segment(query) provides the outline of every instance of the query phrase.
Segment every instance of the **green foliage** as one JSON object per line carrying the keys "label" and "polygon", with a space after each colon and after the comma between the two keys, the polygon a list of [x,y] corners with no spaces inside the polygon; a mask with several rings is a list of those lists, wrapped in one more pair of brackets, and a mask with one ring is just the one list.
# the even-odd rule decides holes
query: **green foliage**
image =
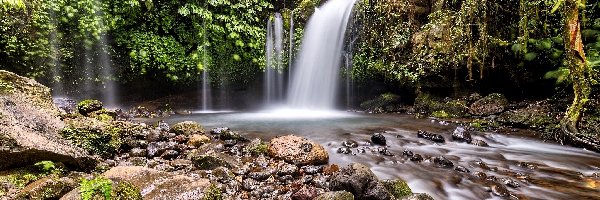
{"label": "green foliage", "polygon": [[450,118],[450,115],[443,110],[437,110],[439,111],[435,111],[430,115],[437,118]]}
{"label": "green foliage", "polygon": [[80,183],[80,193],[82,200],[92,200],[99,197],[107,200],[111,200],[113,195],[112,194],[112,180],[99,176],[90,180],[83,178]]}
{"label": "green foliage", "polygon": [[62,165],[55,163],[51,161],[40,161],[42,162],[35,163],[34,166],[35,167],[43,174],[47,175],[54,174],[60,174],[64,171],[64,167]]}
{"label": "green foliage", "polygon": [[23,188],[30,183],[31,183],[39,179],[44,176],[36,171],[36,170],[26,167],[27,168],[22,168],[16,169],[6,172],[5,172],[1,175],[0,176],[0,183],[3,182],[7,182],[13,185],[18,189],[22,189]]}
{"label": "green foliage", "polygon": [[376,98],[371,100],[368,100],[360,104],[361,108],[372,111],[374,110],[381,109],[387,106],[390,106],[399,102],[400,98],[398,95],[390,93],[386,93],[382,94]]}

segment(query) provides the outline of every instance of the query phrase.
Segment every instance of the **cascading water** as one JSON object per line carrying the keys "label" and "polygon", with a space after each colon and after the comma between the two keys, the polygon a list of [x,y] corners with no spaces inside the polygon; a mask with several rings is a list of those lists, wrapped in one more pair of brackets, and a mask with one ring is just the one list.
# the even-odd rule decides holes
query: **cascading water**
{"label": "cascading water", "polygon": [[50,41],[51,56],[52,60],[50,64],[52,68],[51,72],[51,76],[50,80],[52,89],[52,94],[55,96],[59,96],[61,97],[65,95],[63,79],[63,73],[60,61],[59,42],[57,35],[57,30],[55,20],[57,20],[53,11],[51,14],[51,20],[53,29],[50,34],[49,43]]}
{"label": "cascading water", "polygon": [[299,56],[296,61],[296,65],[288,95],[288,103],[290,108],[297,109],[326,110],[333,110],[335,107],[335,100],[339,70],[345,33],[347,25],[355,0],[330,0],[317,10],[311,17],[306,27]]}
{"label": "cascading water", "polygon": [[201,90],[202,98],[202,111],[210,111],[212,108],[212,103],[210,83],[210,78],[208,70],[207,49],[206,50],[207,42],[206,25],[204,21],[203,23],[203,42],[204,42],[203,46],[202,63],[204,68],[202,74],[202,92]]}
{"label": "cascading water", "polygon": [[292,71],[294,46],[294,20],[293,22],[294,16],[294,10],[292,10],[290,16],[290,21],[289,40],[289,48],[288,55],[289,53],[288,62],[288,78],[291,78],[292,76]]}
{"label": "cascading water", "polygon": [[101,34],[99,42],[99,50],[98,54],[101,71],[100,75],[104,82],[101,95],[102,95],[102,100],[107,107],[113,107],[113,108],[118,106],[117,93],[116,84],[114,78],[114,74],[115,74],[114,70],[108,50],[109,46],[108,45],[107,37],[105,34]]}
{"label": "cascading water", "polygon": [[279,13],[275,13],[274,17],[267,22],[267,30],[266,53],[266,65],[264,81],[264,101],[267,106],[271,106],[283,100],[284,96],[284,79],[282,71],[283,65],[283,21],[281,16]]}

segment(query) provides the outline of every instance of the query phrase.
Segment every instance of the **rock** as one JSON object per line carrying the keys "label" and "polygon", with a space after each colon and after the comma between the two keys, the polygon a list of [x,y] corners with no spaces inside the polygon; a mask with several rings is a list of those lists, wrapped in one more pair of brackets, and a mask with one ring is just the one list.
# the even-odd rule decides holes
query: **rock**
{"label": "rock", "polygon": [[255,139],[254,139],[248,144],[243,148],[242,152],[247,153],[254,155],[260,155],[267,154],[268,152],[268,145],[264,143],[261,139],[257,138]]}
{"label": "rock", "polygon": [[211,129],[210,133],[214,135],[219,135],[223,132],[225,131],[229,131],[231,130],[227,127],[217,127],[219,128],[215,128]]}
{"label": "rock", "polygon": [[510,192],[508,190],[505,186],[498,183],[493,182],[490,187],[491,189],[492,194],[502,197],[506,197],[510,195]]}
{"label": "rock", "polygon": [[502,178],[502,183],[510,187],[515,188],[517,188],[521,185],[518,182],[509,178]]}
{"label": "rock", "polygon": [[394,197],[387,189],[383,183],[378,181],[373,181],[368,184],[368,185],[365,191],[357,198],[361,199],[380,200],[392,200]]}
{"label": "rock", "polygon": [[401,198],[412,194],[412,191],[405,181],[401,179],[398,179],[394,180],[386,180],[380,181],[380,185],[381,183],[391,195],[396,198]]}
{"label": "rock", "polygon": [[174,125],[170,128],[170,131],[176,134],[181,135],[189,136],[195,134],[200,134],[200,135],[204,133],[204,128],[200,125],[198,123],[191,121],[183,121],[185,122],[181,122]]}
{"label": "rock", "polygon": [[456,141],[470,143],[472,142],[472,139],[470,133],[469,133],[462,127],[458,127],[453,131],[452,136],[453,140]]}
{"label": "rock", "polygon": [[220,139],[223,140],[244,140],[244,139],[239,133],[226,129],[228,130],[224,130],[220,131],[219,136]]}
{"label": "rock", "polygon": [[340,170],[339,166],[335,164],[330,164],[332,165],[328,165],[323,168],[323,173],[326,175],[332,175],[340,171]]}
{"label": "rock", "polygon": [[316,166],[310,165],[308,166],[302,166],[301,169],[305,174],[311,175],[315,174],[320,173],[323,171],[324,167],[322,166]]}
{"label": "rock", "polygon": [[236,145],[237,144],[237,140],[224,140],[223,143],[224,146],[227,147],[232,147]]}
{"label": "rock", "polygon": [[15,199],[58,199],[69,192],[75,188],[79,185],[79,180],[73,179],[69,177],[65,177],[61,178],[55,175],[51,175],[38,180],[28,185],[24,188],[17,194]]}
{"label": "rock", "polygon": [[377,180],[376,175],[366,166],[358,163],[354,163],[343,168],[337,173],[333,175],[330,180],[330,189],[333,191],[340,190],[344,190],[350,192],[356,196],[360,197],[367,188],[370,183]]}
{"label": "rock", "polygon": [[465,173],[469,173],[470,171],[466,168],[462,166],[458,166],[454,168],[456,169],[454,170]]}
{"label": "rock", "polygon": [[378,113],[379,111],[383,111],[388,107],[392,106],[399,103],[400,97],[400,96],[390,93],[384,93],[386,94],[381,94],[381,95],[374,99],[363,102],[360,105],[361,108],[365,109],[365,111]]}
{"label": "rock", "polygon": [[57,107],[60,111],[68,114],[72,114],[76,109],[77,102],[75,100],[68,98],[64,97],[62,98],[53,98],[53,102]]}
{"label": "rock", "polygon": [[209,139],[206,135],[194,134],[192,135],[191,135],[189,139],[187,144],[191,146],[198,147],[199,147],[203,144],[210,142],[210,137]]}
{"label": "rock", "polygon": [[386,147],[379,147],[378,150],[379,154],[387,156],[393,156],[394,154],[389,151]]}
{"label": "rock", "polygon": [[476,139],[474,141],[473,139],[471,144],[482,147],[487,147],[489,146],[485,141]]}
{"label": "rock", "polygon": [[504,95],[497,93],[492,93],[474,102],[469,108],[469,113],[475,115],[481,116],[485,116],[497,114],[503,112],[508,105],[508,101],[504,96]]}
{"label": "rock", "polygon": [[291,196],[292,200],[311,200],[318,196],[317,190],[315,187],[309,186],[305,186],[296,192]]}
{"label": "rock", "polygon": [[166,142],[153,142],[149,144],[148,143],[147,152],[147,157],[150,158],[156,157],[161,155],[166,151],[168,147]]}
{"label": "rock", "polygon": [[85,116],[89,116],[87,115],[89,114],[96,111],[102,110],[103,106],[102,102],[101,102],[98,100],[91,99],[87,99],[82,101],[77,104],[77,109],[79,113]]}
{"label": "rock", "polygon": [[437,156],[432,159],[433,163],[434,163],[439,167],[446,168],[450,168],[454,166],[454,165],[451,161],[446,158],[442,156]]}
{"label": "rock", "polygon": [[344,154],[348,154],[352,153],[352,150],[348,147],[340,147],[339,149],[338,147],[337,153]]}
{"label": "rock", "polygon": [[354,200],[354,196],[352,193],[344,191],[334,191],[332,192],[327,192],[320,195],[314,198],[314,200]]}
{"label": "rock", "polygon": [[434,200],[434,198],[427,194],[423,193],[415,193],[413,194],[408,196],[401,199],[402,200]]}
{"label": "rock", "polygon": [[203,170],[210,170],[214,169],[218,167],[229,167],[229,168],[238,166],[239,164],[234,158],[226,154],[211,152],[204,154],[197,152],[193,152],[188,155],[188,157],[193,163],[196,168]]}
{"label": "rock", "polygon": [[352,140],[347,140],[343,142],[342,145],[342,146],[350,148],[356,148],[358,147],[358,143],[356,141]]}
{"label": "rock", "polygon": [[171,160],[177,158],[179,156],[179,152],[178,152],[174,150],[167,150],[163,152],[160,157],[166,160]]}
{"label": "rock", "polygon": [[130,154],[133,157],[146,157],[147,155],[147,151],[146,149],[134,148],[135,149],[131,149]]}
{"label": "rock", "polygon": [[50,92],[50,89],[30,79],[22,77],[10,72],[0,70],[0,100],[0,170],[33,164],[37,162],[46,160],[64,163],[68,166],[83,169],[90,169],[94,168],[97,161],[90,156],[82,149],[75,146],[70,142],[64,139],[58,134],[64,127],[64,123],[60,120],[58,116],[60,112],[57,107],[53,104]]}
{"label": "rock", "polygon": [[435,134],[420,130],[419,130],[417,134],[417,137],[422,138],[433,141],[439,143],[444,143],[445,141],[444,137],[438,134]]}
{"label": "rock", "polygon": [[181,199],[202,199],[202,196],[213,193],[209,191],[211,184],[208,179],[199,179],[181,175],[177,175],[143,167],[128,167],[120,166],[111,169],[102,175],[112,180],[121,180],[129,182],[142,191],[143,199],[148,200]]}
{"label": "rock", "polygon": [[279,176],[292,175],[297,175],[299,171],[299,168],[296,166],[291,164],[283,163],[283,164],[279,166],[277,173]]}
{"label": "rock", "polygon": [[371,136],[371,140],[374,144],[383,145],[385,146],[386,144],[386,139],[384,135],[380,133],[376,133]]}
{"label": "rock", "polygon": [[293,135],[288,135],[277,137],[272,139],[268,147],[268,152],[270,156],[275,158],[282,159],[287,162],[298,165],[304,165],[327,164],[329,157],[327,152],[323,146],[319,144],[304,138]]}

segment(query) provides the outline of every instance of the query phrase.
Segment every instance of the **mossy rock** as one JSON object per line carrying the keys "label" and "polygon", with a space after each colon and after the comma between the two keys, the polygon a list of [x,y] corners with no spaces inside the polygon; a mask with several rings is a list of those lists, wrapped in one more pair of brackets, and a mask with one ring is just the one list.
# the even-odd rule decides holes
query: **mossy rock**
{"label": "mossy rock", "polygon": [[204,190],[202,200],[221,200],[223,199],[222,192],[216,185],[212,184]]}
{"label": "mossy rock", "polygon": [[4,70],[0,70],[0,93],[4,93],[8,95],[15,96],[19,96],[20,99],[23,99],[28,101],[37,108],[42,109],[51,114],[56,114],[60,113],[57,107],[53,103],[50,89],[32,79],[20,76],[14,73]]}
{"label": "mossy rock", "polygon": [[58,199],[73,189],[77,187],[77,181],[72,178],[68,177],[60,177],[56,175],[52,175],[40,179],[28,185],[16,195],[16,199],[44,200],[49,199]]}
{"label": "mossy rock", "polygon": [[66,139],[71,140],[73,144],[86,150],[90,153],[106,157],[110,157],[117,153],[123,144],[126,143],[125,139],[130,139],[132,135],[139,131],[141,127],[135,124],[119,121],[102,122],[93,118],[78,118],[67,121],[67,126],[61,131],[61,135]]}
{"label": "mossy rock", "polygon": [[86,99],[88,100],[84,100],[78,103],[76,107],[79,113],[85,116],[88,116],[89,113],[93,113],[92,112],[101,110],[103,107],[103,105],[101,101],[92,99]]}
{"label": "mossy rock", "polygon": [[251,142],[244,147],[243,152],[248,153],[254,155],[266,155],[268,152],[268,144],[257,138],[257,139],[252,140]]}
{"label": "mossy rock", "polygon": [[185,121],[176,124],[171,127],[170,131],[174,133],[179,135],[183,135],[187,136],[195,134],[204,134],[204,129],[202,126],[195,122],[191,121]]}
{"label": "mossy rock", "polygon": [[453,118],[466,117],[470,116],[468,112],[467,102],[466,100],[458,99],[444,98],[444,99],[425,93],[421,93],[415,100],[414,106],[417,112],[439,118]]}
{"label": "mossy rock", "polygon": [[100,176],[93,179],[82,179],[79,186],[79,193],[82,200],[101,200],[105,199],[118,200],[141,200],[142,196],[139,188],[129,182],[120,180],[116,181]]}
{"label": "mossy rock", "polygon": [[396,198],[400,198],[411,195],[412,191],[405,181],[400,179],[395,179],[397,180],[385,180],[381,181],[390,194],[391,194]]}
{"label": "mossy rock", "polygon": [[88,114],[89,117],[95,118],[101,121],[106,122],[115,120],[117,116],[117,112],[106,109],[102,108],[104,109],[99,109],[101,110],[94,111]]}
{"label": "mossy rock", "polygon": [[503,124],[508,125],[515,127],[525,128],[536,129],[540,130],[550,128],[555,128],[555,126],[558,126],[561,113],[551,111],[543,106],[535,105],[531,105],[526,108],[508,111],[501,114],[496,120]]}
{"label": "mossy rock", "polygon": [[375,112],[373,111],[384,111],[388,108],[394,108],[394,105],[398,104],[400,100],[401,99],[399,95],[397,95],[390,93],[385,93],[373,99],[369,100],[368,100],[360,104],[361,105],[359,106],[367,111]]}

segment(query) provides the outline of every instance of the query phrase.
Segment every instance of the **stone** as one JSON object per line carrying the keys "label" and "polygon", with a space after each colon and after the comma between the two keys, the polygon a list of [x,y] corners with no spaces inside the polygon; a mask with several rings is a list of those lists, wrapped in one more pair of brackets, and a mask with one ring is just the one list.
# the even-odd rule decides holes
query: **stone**
{"label": "stone", "polygon": [[198,152],[193,152],[188,155],[189,159],[193,162],[194,166],[201,170],[210,170],[214,169],[218,167],[235,167],[240,164],[232,157],[226,154],[221,153],[213,152],[202,154]]}
{"label": "stone", "polygon": [[292,200],[311,200],[318,196],[317,190],[315,187],[309,186],[305,186],[301,188],[301,189],[291,195]]}
{"label": "stone", "polygon": [[453,131],[452,136],[452,138],[454,141],[470,143],[472,142],[472,139],[470,133],[466,131],[463,127],[458,127]]}
{"label": "stone", "polygon": [[204,133],[204,129],[202,126],[195,122],[191,121],[185,121],[176,124],[171,127],[170,130],[171,132],[176,134],[178,135],[182,135],[189,136],[195,134],[202,134]]}
{"label": "stone", "polygon": [[482,147],[489,147],[489,146],[485,141],[476,139],[474,140],[472,140],[471,144]]}
{"label": "stone", "polygon": [[211,129],[210,133],[214,135],[219,135],[223,132],[227,131],[231,131],[230,130],[228,127],[219,127]]}
{"label": "stone", "polygon": [[160,157],[166,160],[171,160],[177,158],[179,156],[179,152],[178,152],[174,150],[167,150],[163,152]]}
{"label": "stone", "polygon": [[401,199],[402,200],[434,200],[434,198],[427,194],[423,193],[415,193],[413,194],[408,196]]}
{"label": "stone", "polygon": [[28,185],[24,188],[17,194],[15,199],[58,199],[69,192],[75,188],[79,185],[79,180],[68,177],[59,178],[59,177],[55,175],[51,175],[40,179]]}
{"label": "stone", "polygon": [[103,107],[103,105],[101,101],[92,99],[86,99],[88,100],[84,100],[78,103],[76,107],[79,113],[85,116],[88,116],[90,113],[101,110]]}
{"label": "stone", "polygon": [[442,156],[437,156],[432,159],[433,163],[434,163],[439,167],[446,168],[450,168],[454,166],[454,165],[451,161],[446,158]]}
{"label": "stone", "polygon": [[332,191],[343,190],[350,192],[356,196],[360,197],[367,188],[371,182],[378,180],[376,176],[367,166],[358,163],[354,163],[343,168],[337,173],[331,176],[330,183],[330,188]]}
{"label": "stone", "polygon": [[239,133],[229,130],[221,130],[219,134],[219,138],[222,140],[241,140],[243,141],[244,139]]}
{"label": "stone", "polygon": [[344,147],[346,146],[338,148],[337,153],[344,154],[348,154],[352,153],[352,150],[348,147]]}
{"label": "stone", "polygon": [[147,150],[145,149],[138,148],[134,148],[130,150],[130,155],[133,157],[146,157],[147,155]]}
{"label": "stone", "polygon": [[209,139],[206,135],[194,134],[192,135],[191,135],[189,139],[187,144],[191,146],[198,147],[199,147],[203,144],[210,142],[210,137]]}
{"label": "stone", "polygon": [[466,168],[462,166],[458,166],[454,168],[456,169],[455,170],[459,172],[468,173],[471,171]]}
{"label": "stone", "polygon": [[371,140],[374,144],[383,145],[385,146],[386,144],[386,139],[384,135],[380,133],[376,133],[371,136]]}
{"label": "stone", "polygon": [[347,140],[343,142],[342,145],[342,146],[350,148],[356,148],[358,147],[358,143],[356,141],[352,140]]}
{"label": "stone", "polygon": [[504,96],[504,95],[497,93],[492,93],[476,101],[472,104],[470,105],[469,109],[469,113],[473,115],[483,116],[487,116],[497,114],[503,112],[508,105],[508,101]]}
{"label": "stone", "polygon": [[352,193],[345,191],[333,191],[331,192],[327,192],[320,195],[314,198],[314,200],[354,200],[354,196]]}
{"label": "stone", "polygon": [[50,93],[50,89],[31,79],[25,78],[4,70],[0,70],[0,83],[6,84],[0,90],[0,170],[18,167],[33,164],[37,162],[46,160],[63,163],[70,167],[82,169],[93,169],[97,163],[95,159],[86,153],[86,151],[74,145],[59,135],[59,133],[65,126],[59,117],[60,112],[54,104]]}
{"label": "stone", "polygon": [[431,133],[421,130],[419,130],[417,134],[418,139],[419,138],[422,138],[433,141],[439,143],[444,143],[445,141],[444,137],[438,134]]}
{"label": "stone", "polygon": [[385,187],[388,193],[389,192],[393,197],[397,198],[401,198],[412,194],[412,191],[405,181],[401,179],[397,179],[393,180],[383,180],[378,182]]}
{"label": "stone", "polygon": [[270,156],[279,159],[281,159],[289,163],[297,165],[306,165],[327,164],[329,157],[327,152],[323,146],[319,144],[304,138],[293,135],[287,135],[274,138],[270,141],[268,148],[268,152]]}
{"label": "stone", "polygon": [[490,186],[491,191],[494,195],[502,197],[507,197],[511,194],[510,193],[507,188],[503,185],[498,183],[493,182]]}

